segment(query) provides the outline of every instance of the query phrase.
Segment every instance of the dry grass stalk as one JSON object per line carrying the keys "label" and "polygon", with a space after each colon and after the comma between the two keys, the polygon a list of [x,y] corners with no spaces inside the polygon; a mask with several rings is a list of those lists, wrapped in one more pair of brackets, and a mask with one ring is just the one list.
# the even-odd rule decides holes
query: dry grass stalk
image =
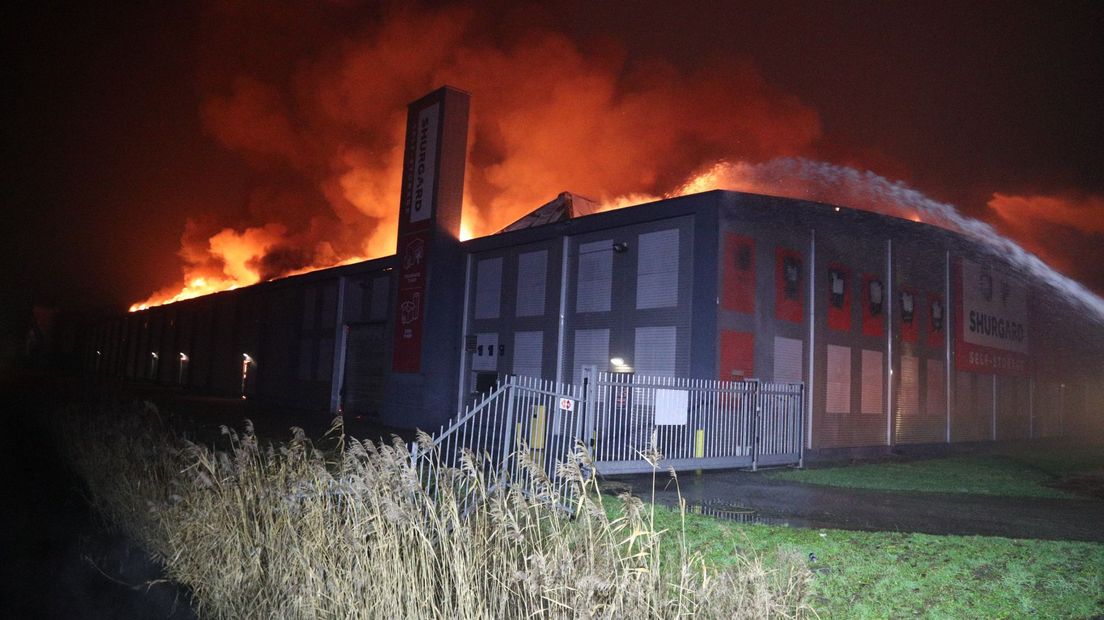
{"label": "dry grass stalk", "polygon": [[488,475],[478,455],[466,454],[459,469],[440,467],[429,453],[430,477],[414,468],[404,443],[378,444],[347,438],[336,425],[337,449],[323,454],[296,428],[287,444],[262,446],[247,423],[242,433],[223,428],[228,446],[219,450],[180,439],[157,423],[158,412],[151,404],[120,406],[93,417],[72,409],[63,417],[62,438],[95,503],[110,520],[164,561],[168,575],[190,587],[200,615],[224,618],[750,618],[801,617],[811,614],[804,602],[808,571],[797,561],[785,570],[768,570],[755,558],[717,572],[686,548],[683,534],[656,531],[653,507],[625,494],[618,502],[603,502],[587,452],[580,447],[560,468],[559,475],[571,488],[572,515],[556,506],[566,499],[538,465],[528,463],[525,474],[534,477],[535,493],[522,494]]}

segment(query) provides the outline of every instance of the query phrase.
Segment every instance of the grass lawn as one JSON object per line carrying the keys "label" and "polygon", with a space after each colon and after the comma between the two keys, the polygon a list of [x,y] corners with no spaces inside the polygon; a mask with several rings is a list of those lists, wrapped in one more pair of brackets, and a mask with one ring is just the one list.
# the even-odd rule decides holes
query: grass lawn
{"label": "grass lawn", "polygon": [[[781,551],[804,559],[814,552],[818,561],[807,564],[814,572],[812,605],[823,618],[898,618],[919,616],[941,618],[1088,618],[1104,613],[1104,545],[1094,543],[1005,539],[993,537],[934,536],[922,534],[854,532],[736,524],[702,516],[686,515],[687,546],[704,554],[713,564],[732,562],[733,550],[756,553],[769,562]],[[677,511],[656,509],[657,525],[673,533],[681,527]]]}
{"label": "grass lawn", "polygon": [[905,462],[880,463],[770,472],[769,476],[792,481],[842,487],[886,490],[1062,498],[1084,497],[1045,486],[1049,482],[1066,474],[1097,469],[1104,466],[1104,449],[1034,450],[1003,454],[977,455]]}

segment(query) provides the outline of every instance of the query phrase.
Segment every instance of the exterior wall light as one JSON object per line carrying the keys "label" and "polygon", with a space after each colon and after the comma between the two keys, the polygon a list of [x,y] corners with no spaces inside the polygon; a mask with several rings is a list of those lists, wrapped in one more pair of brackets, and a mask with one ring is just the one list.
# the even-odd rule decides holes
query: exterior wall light
{"label": "exterior wall light", "polygon": [[612,248],[615,253],[625,253],[629,247],[627,242],[615,242],[612,247]]}
{"label": "exterior wall light", "polygon": [[868,285],[869,289],[869,297],[870,315],[877,315],[881,314],[883,301],[883,288],[882,283],[878,280],[871,280]]}
{"label": "exterior wall light", "polygon": [[943,304],[938,300],[933,300],[931,303],[931,313],[930,311],[932,327],[936,330],[942,329],[943,323]]}
{"label": "exterior wall light", "polygon": [[906,323],[912,323],[914,312],[914,296],[910,293],[906,291],[902,291],[901,295],[902,315],[902,321]]}

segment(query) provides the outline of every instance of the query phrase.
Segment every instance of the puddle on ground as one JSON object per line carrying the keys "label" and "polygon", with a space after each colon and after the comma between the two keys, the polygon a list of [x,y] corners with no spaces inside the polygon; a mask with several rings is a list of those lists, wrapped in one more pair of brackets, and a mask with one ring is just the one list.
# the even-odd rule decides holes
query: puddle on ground
{"label": "puddle on ground", "polygon": [[687,503],[687,513],[715,518],[740,523],[770,525],[777,525],[790,527],[809,528],[822,527],[822,525],[807,520],[788,517],[784,518],[764,515],[753,508],[729,504],[721,501],[706,501],[708,502]]}

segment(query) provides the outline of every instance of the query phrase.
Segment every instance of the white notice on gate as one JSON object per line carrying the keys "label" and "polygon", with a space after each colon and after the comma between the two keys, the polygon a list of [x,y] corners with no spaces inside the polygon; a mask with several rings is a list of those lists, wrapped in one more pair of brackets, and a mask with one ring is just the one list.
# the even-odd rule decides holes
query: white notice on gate
{"label": "white notice on gate", "polygon": [[655,396],[655,425],[686,425],[688,420],[688,390],[679,390],[656,389]]}
{"label": "white notice on gate", "polygon": [[566,412],[574,412],[575,406],[575,401],[571,399],[567,398],[560,398],[560,409]]}

